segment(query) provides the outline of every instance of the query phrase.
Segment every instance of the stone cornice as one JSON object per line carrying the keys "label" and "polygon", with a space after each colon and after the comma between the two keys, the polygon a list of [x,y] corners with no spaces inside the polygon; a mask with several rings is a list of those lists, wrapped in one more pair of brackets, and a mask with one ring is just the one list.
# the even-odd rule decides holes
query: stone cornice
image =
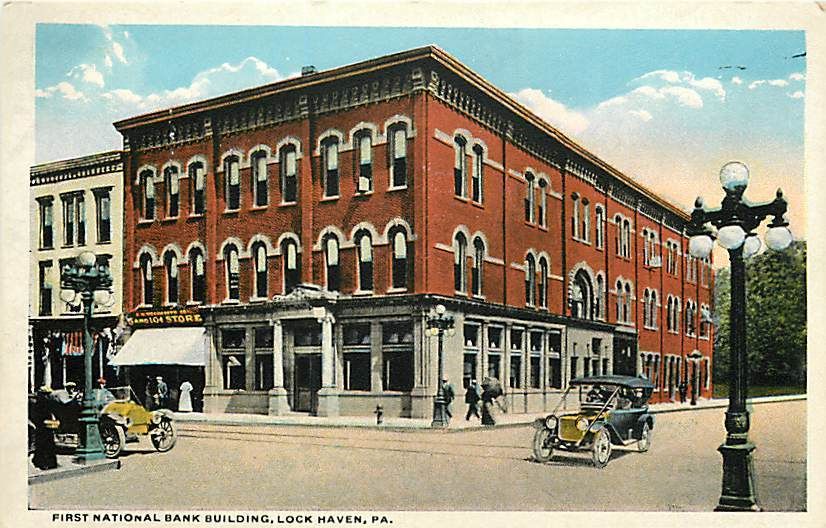
{"label": "stone cornice", "polygon": [[30,186],[36,186],[56,183],[71,180],[119,172],[123,170],[122,151],[110,151],[104,153],[47,163],[34,166],[30,169]]}

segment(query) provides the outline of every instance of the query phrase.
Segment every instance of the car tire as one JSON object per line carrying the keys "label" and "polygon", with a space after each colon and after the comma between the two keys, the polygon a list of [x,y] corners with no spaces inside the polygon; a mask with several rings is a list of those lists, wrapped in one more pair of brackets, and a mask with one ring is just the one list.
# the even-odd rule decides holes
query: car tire
{"label": "car tire", "polygon": [[99,429],[104,452],[106,458],[117,458],[123,449],[125,442],[125,434],[123,428],[119,426],[112,421],[108,420],[101,420],[99,424]]}
{"label": "car tire", "polygon": [[177,438],[175,428],[171,420],[164,417],[154,430],[150,431],[151,441],[153,445],[158,452],[167,452],[175,445]]}
{"label": "car tire", "polygon": [[550,442],[552,434],[548,428],[544,427],[536,431],[533,441],[533,455],[535,460],[539,462],[548,462],[553,457],[553,446]]}
{"label": "car tire", "polygon": [[592,447],[592,455],[593,463],[596,468],[604,468],[609,462],[612,450],[612,446],[609,432],[605,427],[596,432]]}
{"label": "car tire", "polygon": [[638,452],[646,452],[650,449],[652,432],[647,422],[644,423],[640,434],[640,438],[637,444]]}

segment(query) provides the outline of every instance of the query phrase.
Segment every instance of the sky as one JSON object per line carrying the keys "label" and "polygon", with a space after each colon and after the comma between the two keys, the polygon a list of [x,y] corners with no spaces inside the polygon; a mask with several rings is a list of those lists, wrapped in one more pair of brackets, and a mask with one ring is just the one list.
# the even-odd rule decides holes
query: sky
{"label": "sky", "polygon": [[736,158],[750,167],[751,181],[745,196],[753,201],[770,200],[781,186],[790,202],[791,231],[798,237],[805,237],[804,108],[806,97],[806,57],[795,56],[807,51],[804,31],[633,30],[225,26],[92,25],[38,24],[36,31],[35,129],[37,163],[121,148],[121,138],[112,125],[112,121],[299,75],[303,64],[323,70],[429,44],[438,45],[584,147],[688,212],[698,194],[712,207],[723,197],[717,176],[721,165]]}

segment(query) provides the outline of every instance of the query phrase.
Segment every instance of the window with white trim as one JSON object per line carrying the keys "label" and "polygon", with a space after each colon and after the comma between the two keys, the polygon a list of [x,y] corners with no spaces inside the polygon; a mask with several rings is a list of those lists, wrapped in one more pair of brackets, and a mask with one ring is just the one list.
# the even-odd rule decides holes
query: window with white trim
{"label": "window with white trim", "polygon": [[595,205],[595,221],[596,225],[595,236],[595,245],[597,249],[602,249],[604,246],[605,215],[604,210],[601,205]]}
{"label": "window with white trim", "polygon": [[391,183],[393,188],[401,188],[407,186],[407,131],[405,125],[402,123],[391,128],[390,154],[391,166],[390,164],[391,174]]}
{"label": "window with white trim", "polygon": [[142,201],[141,206],[142,204],[142,220],[153,220],[155,217],[155,199],[154,176],[154,171],[147,169],[140,173],[139,179],[142,191],[141,193]]}
{"label": "window with white trim", "polygon": [[369,130],[363,130],[356,135],[356,141],[358,148],[359,155],[357,191],[361,193],[369,192],[373,190],[372,159],[372,137]]}
{"label": "window with white trim", "polygon": [[258,207],[263,207],[268,205],[269,200],[268,196],[269,192],[268,157],[266,151],[260,150],[252,155],[252,171],[253,203]]}
{"label": "window with white trim", "polygon": [[373,254],[372,239],[368,230],[361,230],[356,233],[355,239],[358,250],[358,267],[359,289],[364,292],[368,292],[373,291]]}
{"label": "window with white trim", "polygon": [[453,242],[454,260],[454,288],[457,293],[467,293],[466,274],[467,239],[462,232],[456,234]]}
{"label": "window with white trim", "polygon": [[580,238],[580,231],[581,227],[580,220],[580,197],[578,193],[572,193],[572,224],[571,222],[572,231],[571,232],[572,238],[576,240]]}
{"label": "window with white trim", "polygon": [[538,183],[539,200],[538,221],[539,226],[543,228],[547,228],[547,191],[548,183],[543,177]]}
{"label": "window with white trim", "polygon": [[483,192],[484,182],[483,178],[484,168],[484,152],[482,146],[477,144],[473,148],[473,157],[472,155],[473,166],[471,180],[471,200],[479,204],[483,203]]}
{"label": "window with white trim", "polygon": [[140,258],[139,262],[140,266],[142,287],[142,303],[149,306],[153,305],[154,296],[152,258],[148,253],[143,253]]}
{"label": "window with white trim", "polygon": [[226,158],[224,164],[225,193],[226,209],[232,211],[240,209],[240,161],[238,157],[234,155]]}
{"label": "window with white trim", "polygon": [[206,299],[206,284],[205,261],[202,250],[198,248],[193,248],[190,252],[189,256],[191,280],[191,301],[198,303],[204,303]]}
{"label": "window with white trim", "polygon": [[407,289],[408,261],[408,257],[407,238],[404,229],[400,228],[396,228],[395,230],[391,230],[390,237],[393,249],[392,262],[392,284],[395,289]]}
{"label": "window with white trim", "polygon": [[526,255],[525,266],[525,301],[527,306],[535,306],[536,302],[536,261],[534,256],[530,253]]}
{"label": "window with white trim", "polygon": [[177,166],[171,165],[164,168],[164,176],[166,191],[166,216],[169,218],[173,218],[179,215],[180,202],[179,181],[179,174]]}
{"label": "window with white trim", "polygon": [[40,217],[40,249],[52,249],[54,246],[53,223],[53,198],[50,196],[38,198]]}
{"label": "window with white trim", "polygon": [[172,251],[167,251],[164,256],[164,264],[166,279],[166,304],[176,305],[179,301],[179,285],[178,281],[179,271],[178,260],[176,254]]}
{"label": "window with white trim", "polygon": [[85,201],[83,191],[78,191],[61,195],[63,206],[63,243],[64,247],[76,246],[84,246],[86,242],[86,222]]}
{"label": "window with white trim", "polygon": [[281,148],[279,157],[280,161],[281,192],[282,196],[282,203],[295,203],[297,200],[297,192],[298,188],[297,177],[297,151],[295,145],[287,145]]}
{"label": "window with white trim", "polygon": [[529,223],[534,223],[535,219],[535,176],[530,172],[525,172],[526,187],[525,210],[525,221]]}
{"label": "window with white trim", "polygon": [[326,270],[326,285],[328,291],[340,291],[340,266],[339,241],[336,235],[330,233],[325,236],[323,244]]}
{"label": "window with white trim", "polygon": [[287,238],[282,242],[281,247],[283,260],[284,294],[292,292],[299,283],[300,277],[300,263],[297,244],[294,240]]}
{"label": "window with white trim", "polygon": [[239,249],[233,244],[228,244],[225,248],[224,253],[226,273],[227,297],[228,300],[240,300],[240,272]]}
{"label": "window with white trim", "polygon": [[189,167],[189,175],[193,191],[193,201],[192,205],[193,214],[199,215],[206,213],[206,197],[205,199],[206,186],[205,177],[206,179],[204,164],[201,162],[192,162]]}
{"label": "window with white trim", "polygon": [[538,299],[540,308],[547,308],[548,290],[548,283],[549,267],[547,259],[543,256],[539,260],[539,282]]}
{"label": "window with white trim", "polygon": [[323,144],[323,152],[324,180],[323,185],[324,193],[324,197],[329,198],[339,196],[339,142],[337,137],[326,138]]}
{"label": "window with white trim", "polygon": [[255,297],[261,299],[268,298],[268,263],[266,245],[262,242],[256,242],[252,247],[252,252],[254,269],[255,289]]}
{"label": "window with white trim", "polygon": [[590,230],[591,225],[590,210],[590,204],[588,198],[582,198],[582,220],[581,239],[585,242],[590,242]]}
{"label": "window with white trim", "polygon": [[485,246],[483,240],[478,236],[473,240],[474,252],[473,265],[471,277],[471,287],[472,295],[477,296],[482,296],[483,272],[483,267],[485,251]]}
{"label": "window with white trim", "polygon": [[467,159],[466,152],[467,142],[464,137],[458,135],[454,137],[454,194],[460,197],[467,198]]}
{"label": "window with white trim", "polygon": [[93,193],[96,201],[96,231],[98,243],[109,243],[111,240],[111,200],[110,193],[111,187],[103,188],[93,189]]}

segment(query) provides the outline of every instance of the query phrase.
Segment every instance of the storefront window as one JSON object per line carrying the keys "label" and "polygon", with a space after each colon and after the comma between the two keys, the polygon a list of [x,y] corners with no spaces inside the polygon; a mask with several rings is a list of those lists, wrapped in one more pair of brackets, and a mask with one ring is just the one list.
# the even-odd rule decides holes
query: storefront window
{"label": "storefront window", "polygon": [[343,359],[344,389],[354,391],[371,391],[371,385],[371,334],[371,328],[369,323],[360,323],[358,324],[348,324],[343,326],[343,338],[344,344]]}
{"label": "storefront window", "polygon": [[274,375],[273,370],[273,330],[271,326],[263,326],[253,328],[254,337],[255,367],[255,390],[268,390],[272,388]]}
{"label": "storefront window", "polygon": [[320,324],[314,323],[309,323],[296,326],[294,334],[294,345],[298,347],[305,346],[321,346],[321,328]]}
{"label": "storefront window", "polygon": [[384,389],[392,391],[409,391],[413,385],[413,328],[411,322],[384,322],[382,326],[382,350],[383,364],[382,372]]}

